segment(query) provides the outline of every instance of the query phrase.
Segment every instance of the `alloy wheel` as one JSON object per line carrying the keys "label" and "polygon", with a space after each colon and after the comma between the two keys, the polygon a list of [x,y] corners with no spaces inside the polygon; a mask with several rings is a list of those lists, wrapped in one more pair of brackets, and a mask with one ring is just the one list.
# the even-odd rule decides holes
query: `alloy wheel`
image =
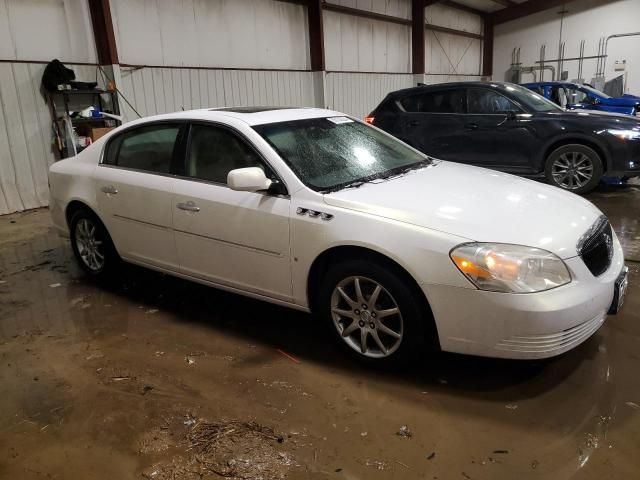
{"label": "alloy wheel", "polygon": [[580,188],[587,184],[592,179],[594,172],[594,167],[593,162],[589,156],[583,153],[574,151],[564,153],[555,160],[552,165],[552,175],[556,184],[568,190],[575,190]]}
{"label": "alloy wheel", "polygon": [[342,280],[334,289],[331,299],[331,313],[334,324],[342,339],[353,349],[364,356],[374,358],[382,358],[393,354],[401,344],[403,336],[403,322],[400,308],[391,294],[379,283],[369,278],[358,276],[352,276]]}
{"label": "alloy wheel", "polygon": [[103,241],[97,236],[98,230],[97,225],[91,220],[86,218],[82,218],[76,223],[75,234],[75,239],[78,253],[83,263],[93,272],[98,272],[104,267],[105,261],[105,254],[103,246]]}

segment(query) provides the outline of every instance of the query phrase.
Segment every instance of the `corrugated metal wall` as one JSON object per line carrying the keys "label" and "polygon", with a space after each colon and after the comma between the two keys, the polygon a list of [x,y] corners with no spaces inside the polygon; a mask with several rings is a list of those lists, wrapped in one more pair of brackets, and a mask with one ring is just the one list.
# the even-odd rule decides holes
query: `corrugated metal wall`
{"label": "corrugated metal wall", "polygon": [[[210,107],[250,105],[304,106],[314,106],[312,72],[248,70],[143,68],[139,69],[122,67],[121,71],[122,81],[120,88],[123,94],[142,116],[199,108]],[[121,109],[127,121],[138,117],[125,102],[121,101]]]}
{"label": "corrugated metal wall", "polygon": [[[48,205],[48,167],[54,160],[51,129],[52,123],[47,103],[40,89],[40,84],[45,65],[40,63],[0,63],[0,214],[44,206]],[[66,64],[73,69],[78,79],[87,80],[95,80],[97,68],[93,66]]]}
{"label": "corrugated metal wall", "polygon": [[348,113],[360,118],[364,117],[374,109],[389,92],[413,86],[413,76],[409,74],[379,74],[328,72],[326,76],[326,99],[328,108]]}

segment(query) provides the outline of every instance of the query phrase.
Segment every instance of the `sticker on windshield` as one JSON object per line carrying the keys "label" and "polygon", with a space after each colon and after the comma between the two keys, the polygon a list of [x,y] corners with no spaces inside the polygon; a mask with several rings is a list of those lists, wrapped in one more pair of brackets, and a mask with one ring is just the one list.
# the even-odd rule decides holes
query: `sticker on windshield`
{"label": "sticker on windshield", "polygon": [[340,117],[334,117],[328,118],[326,119],[336,124],[341,124],[348,123],[352,123],[353,121],[352,119],[342,116]]}

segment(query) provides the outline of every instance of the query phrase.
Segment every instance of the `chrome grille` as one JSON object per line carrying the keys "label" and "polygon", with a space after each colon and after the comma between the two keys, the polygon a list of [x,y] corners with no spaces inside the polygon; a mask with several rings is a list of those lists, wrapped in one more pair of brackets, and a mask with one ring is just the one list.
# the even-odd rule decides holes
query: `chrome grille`
{"label": "chrome grille", "polygon": [[578,242],[577,247],[578,253],[587,267],[594,276],[598,276],[602,274],[609,268],[613,254],[613,232],[610,224],[605,216],[601,216],[594,224],[581,238]]}

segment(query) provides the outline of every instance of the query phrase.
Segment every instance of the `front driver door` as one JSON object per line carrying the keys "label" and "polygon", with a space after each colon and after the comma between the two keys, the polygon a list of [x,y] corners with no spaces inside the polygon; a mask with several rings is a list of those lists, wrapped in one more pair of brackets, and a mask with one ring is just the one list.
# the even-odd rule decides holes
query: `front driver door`
{"label": "front driver door", "polygon": [[102,161],[95,171],[94,178],[98,208],[104,223],[119,253],[123,258],[172,270],[179,269],[172,227],[172,201],[173,173],[181,157],[178,153],[184,122],[159,122],[129,129],[110,139],[106,146]]}
{"label": "front driver door", "polygon": [[515,173],[527,173],[534,170],[532,161],[536,143],[534,125],[529,116],[525,114],[520,107],[507,97],[492,89],[479,87],[467,89],[467,106],[468,112],[464,126],[466,133],[466,138],[460,147],[461,151],[459,161],[486,167],[498,169]]}
{"label": "front driver door", "polygon": [[273,173],[255,149],[238,133],[228,128],[209,123],[193,123],[190,128],[185,177],[176,180],[173,202],[173,221],[181,273],[220,284],[284,300],[291,300],[291,284],[289,228],[290,198],[286,195],[263,192],[244,192],[231,190],[226,184],[228,172],[234,169],[257,166],[264,169],[268,177],[275,178]]}

